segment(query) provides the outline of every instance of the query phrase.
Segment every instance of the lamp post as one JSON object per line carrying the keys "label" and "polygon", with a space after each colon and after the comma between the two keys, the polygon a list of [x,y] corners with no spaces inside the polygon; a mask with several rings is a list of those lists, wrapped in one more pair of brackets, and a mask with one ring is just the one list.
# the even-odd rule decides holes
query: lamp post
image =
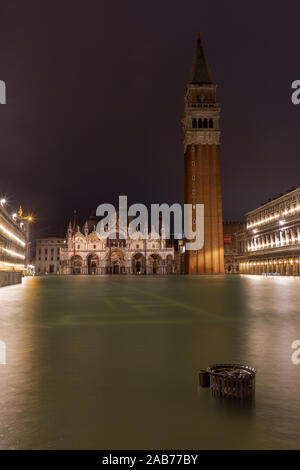
{"label": "lamp post", "polygon": [[[29,214],[30,215],[23,215],[23,210],[21,204],[18,211],[18,214],[13,214],[14,219],[18,218],[18,219],[23,221],[26,223],[25,228],[25,240],[26,244],[25,253],[25,266],[26,266],[31,263],[30,262],[30,247],[31,243],[30,238],[30,223],[34,222],[35,219],[33,215]],[[3,205],[2,202],[1,200],[1,204]],[[4,202],[5,204],[5,199]]]}

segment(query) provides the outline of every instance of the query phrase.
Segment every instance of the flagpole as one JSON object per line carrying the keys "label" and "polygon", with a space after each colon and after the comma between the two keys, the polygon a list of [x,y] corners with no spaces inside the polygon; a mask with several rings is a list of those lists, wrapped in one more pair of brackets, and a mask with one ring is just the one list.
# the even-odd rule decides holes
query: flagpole
{"label": "flagpole", "polygon": [[76,220],[76,211],[74,208],[73,223],[73,275],[75,275],[75,255],[76,251],[75,238]]}

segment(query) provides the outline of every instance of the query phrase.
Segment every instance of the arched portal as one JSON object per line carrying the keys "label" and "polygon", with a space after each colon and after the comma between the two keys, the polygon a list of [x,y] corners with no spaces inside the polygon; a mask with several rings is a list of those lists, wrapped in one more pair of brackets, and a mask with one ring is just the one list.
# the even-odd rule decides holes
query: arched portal
{"label": "arched portal", "polygon": [[172,255],[168,255],[166,259],[166,266],[167,274],[172,274],[173,272],[173,259]]}
{"label": "arched portal", "polygon": [[49,273],[53,274],[54,272],[54,265],[52,262],[49,267]]}
{"label": "arched portal", "polygon": [[125,273],[124,258],[124,254],[122,250],[115,248],[117,249],[111,249],[111,247],[106,257],[107,263],[107,273],[116,274],[121,274]]}
{"label": "arched portal", "polygon": [[112,266],[112,273],[115,274],[120,274],[121,272],[121,265],[119,261],[117,260],[115,261],[113,261]]}
{"label": "arched portal", "polygon": [[94,254],[90,254],[87,258],[88,272],[88,274],[93,275],[97,274],[97,269],[99,261],[98,256]]}
{"label": "arched portal", "polygon": [[132,258],[132,272],[135,274],[143,274],[145,269],[144,256],[140,253],[136,253]]}
{"label": "arched portal", "polygon": [[159,254],[152,254],[149,258],[150,274],[161,274],[162,266],[162,260]]}
{"label": "arched portal", "polygon": [[80,274],[82,273],[82,269],[83,261],[81,257],[82,256],[76,255],[71,258],[71,273],[74,274]]}

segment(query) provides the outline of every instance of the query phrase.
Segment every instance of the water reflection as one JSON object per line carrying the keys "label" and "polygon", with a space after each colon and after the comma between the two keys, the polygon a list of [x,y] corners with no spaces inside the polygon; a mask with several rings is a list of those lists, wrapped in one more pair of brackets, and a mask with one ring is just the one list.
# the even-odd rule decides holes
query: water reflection
{"label": "water reflection", "polygon": [[[299,448],[300,421],[298,417],[300,376],[300,367],[291,364],[292,342],[300,337],[300,319],[299,279],[231,276],[110,277],[112,276],[28,278],[22,285],[1,288],[0,338],[7,343],[7,366],[0,366],[0,397],[1,403],[0,430],[1,448],[206,448]],[[214,400],[207,389],[197,390],[197,371],[217,362],[238,362],[242,360],[257,368],[256,397],[252,403]]]}

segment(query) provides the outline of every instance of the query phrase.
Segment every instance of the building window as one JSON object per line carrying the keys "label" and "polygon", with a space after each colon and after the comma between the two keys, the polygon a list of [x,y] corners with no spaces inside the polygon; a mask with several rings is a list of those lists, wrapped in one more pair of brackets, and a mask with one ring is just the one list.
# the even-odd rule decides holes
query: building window
{"label": "building window", "polygon": [[200,117],[198,120],[198,128],[202,128],[202,120]]}
{"label": "building window", "polygon": [[192,179],[194,182],[195,180],[195,176],[193,174]]}
{"label": "building window", "polygon": [[192,195],[195,195],[196,194],[196,190],[193,189],[192,191]]}
{"label": "building window", "polygon": [[93,248],[96,249],[96,245],[93,245]]}
{"label": "building window", "polygon": [[213,128],[213,120],[211,117],[209,120],[209,128]]}
{"label": "building window", "polygon": [[192,122],[192,126],[193,128],[197,128],[197,122],[196,118],[193,118]]}
{"label": "building window", "polygon": [[195,161],[192,161],[192,166],[195,166]]}
{"label": "building window", "polygon": [[207,118],[205,118],[203,123],[203,127],[206,128],[208,128],[208,125]]}
{"label": "building window", "polygon": [[80,250],[80,245],[77,245],[77,249]]}

